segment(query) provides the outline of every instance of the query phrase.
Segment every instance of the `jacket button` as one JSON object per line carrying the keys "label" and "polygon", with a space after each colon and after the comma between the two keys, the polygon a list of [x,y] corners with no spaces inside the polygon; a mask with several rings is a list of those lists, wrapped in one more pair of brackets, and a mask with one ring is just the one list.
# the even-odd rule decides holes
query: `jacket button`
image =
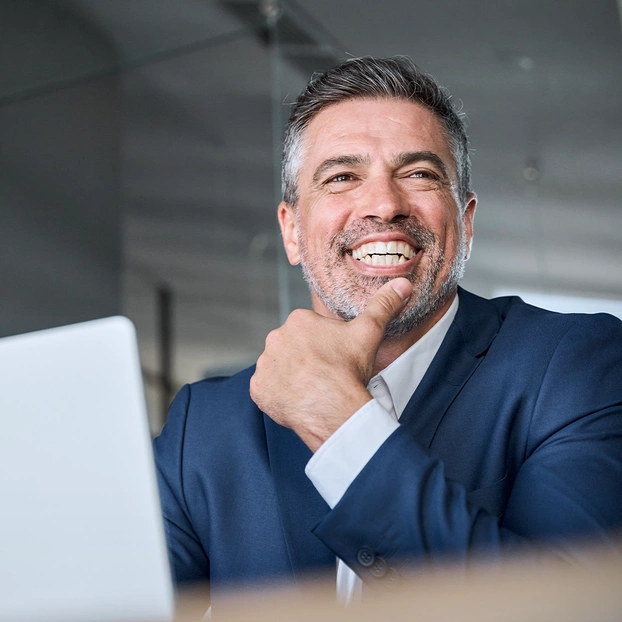
{"label": "jacket button", "polygon": [[369,570],[372,575],[377,578],[381,578],[386,574],[387,570],[387,564],[385,560],[381,557],[376,557],[373,563],[370,567]]}
{"label": "jacket button", "polygon": [[357,554],[357,560],[361,566],[366,567],[371,566],[376,558],[374,551],[368,547],[361,547]]}

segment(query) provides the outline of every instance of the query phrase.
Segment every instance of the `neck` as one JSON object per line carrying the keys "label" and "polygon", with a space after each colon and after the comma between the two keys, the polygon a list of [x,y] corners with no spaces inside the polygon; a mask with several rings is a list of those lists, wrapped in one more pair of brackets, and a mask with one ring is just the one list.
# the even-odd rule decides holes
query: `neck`
{"label": "neck", "polygon": [[[457,293],[457,287],[450,292],[439,306],[418,325],[408,332],[397,337],[385,337],[381,342],[378,349],[371,377],[376,375],[387,367],[427,333],[444,315],[451,305]],[[318,295],[312,289],[311,294],[314,311],[323,316],[336,319],[336,315],[329,310]]]}
{"label": "neck", "polygon": [[372,378],[387,367],[427,333],[444,315],[451,305],[457,292],[454,290],[439,307],[420,324],[406,334],[391,338],[384,338],[378,349],[372,374]]}

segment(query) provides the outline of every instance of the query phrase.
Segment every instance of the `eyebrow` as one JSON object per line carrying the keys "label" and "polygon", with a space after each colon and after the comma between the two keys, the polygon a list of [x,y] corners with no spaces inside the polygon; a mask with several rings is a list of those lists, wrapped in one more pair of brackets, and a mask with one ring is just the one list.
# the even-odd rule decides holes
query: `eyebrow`
{"label": "eyebrow", "polygon": [[343,155],[332,158],[330,158],[322,162],[316,169],[312,179],[313,183],[318,183],[326,171],[338,166],[362,166],[369,165],[370,161],[369,156],[355,155]]}
{"label": "eyebrow", "polygon": [[416,152],[405,152],[398,155],[393,161],[394,166],[397,168],[418,162],[426,161],[431,163],[437,167],[445,178],[449,179],[447,167],[441,158],[433,152],[427,151],[420,151]]}
{"label": "eyebrow", "polygon": [[[447,167],[441,158],[433,152],[427,151],[418,151],[416,152],[405,152],[398,155],[393,159],[393,165],[397,168],[418,162],[425,161],[429,162],[436,166],[440,171],[444,178],[449,179]],[[341,155],[323,161],[316,169],[312,179],[313,183],[318,183],[323,175],[329,170],[335,167],[342,166],[365,166],[370,164],[370,157],[361,155]]]}

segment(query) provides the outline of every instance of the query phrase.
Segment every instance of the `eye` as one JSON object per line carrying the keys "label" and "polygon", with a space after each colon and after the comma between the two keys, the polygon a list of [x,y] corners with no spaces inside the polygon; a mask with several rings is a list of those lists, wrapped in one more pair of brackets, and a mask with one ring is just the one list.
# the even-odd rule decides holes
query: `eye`
{"label": "eye", "polygon": [[429,179],[434,180],[439,179],[438,175],[428,170],[418,170],[409,175],[413,178],[425,179]]}
{"label": "eye", "polygon": [[334,183],[345,182],[354,180],[354,176],[352,174],[348,173],[341,173],[339,174],[334,176],[330,178],[325,182],[328,183]]}

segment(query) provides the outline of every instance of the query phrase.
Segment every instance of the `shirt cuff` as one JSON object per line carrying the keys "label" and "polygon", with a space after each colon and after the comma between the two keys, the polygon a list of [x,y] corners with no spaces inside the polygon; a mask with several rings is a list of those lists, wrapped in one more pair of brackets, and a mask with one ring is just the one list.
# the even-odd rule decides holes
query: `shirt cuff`
{"label": "shirt cuff", "polygon": [[338,503],[347,489],[367,463],[386,440],[399,426],[398,422],[373,398],[341,425],[319,448],[306,465],[305,473],[331,509]]}

